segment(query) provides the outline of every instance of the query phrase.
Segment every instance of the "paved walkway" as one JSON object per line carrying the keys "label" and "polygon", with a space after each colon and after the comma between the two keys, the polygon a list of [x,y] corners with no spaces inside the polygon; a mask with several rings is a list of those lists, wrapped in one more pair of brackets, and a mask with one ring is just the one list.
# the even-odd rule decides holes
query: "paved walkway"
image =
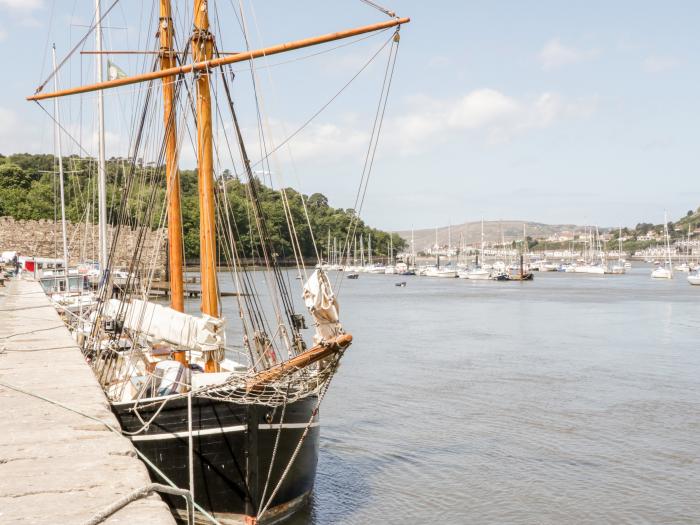
{"label": "paved walkway", "polygon": [[[80,524],[124,495],[151,482],[144,464],[137,457],[129,440],[107,429],[99,423],[41,400],[0,386],[0,524]],[[13,280],[0,289],[0,382],[15,386],[57,401],[118,427],[102,391],[81,353],[37,282]],[[174,520],[168,508],[157,495],[130,504],[105,522],[111,524],[174,525]]]}

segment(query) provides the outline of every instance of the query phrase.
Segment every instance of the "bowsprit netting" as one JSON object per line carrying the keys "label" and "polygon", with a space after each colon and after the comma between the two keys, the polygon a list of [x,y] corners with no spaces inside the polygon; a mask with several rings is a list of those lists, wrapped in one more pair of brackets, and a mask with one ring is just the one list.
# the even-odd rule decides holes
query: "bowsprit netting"
{"label": "bowsprit netting", "polygon": [[[312,396],[317,396],[326,388],[339,366],[342,353],[330,358],[311,371],[308,367],[297,369],[285,379],[271,383],[259,388],[249,388],[250,382],[253,376],[249,373],[241,374],[234,373],[223,383],[192,390],[192,396],[233,403],[261,405],[269,407],[279,407]],[[162,401],[144,400],[136,403],[134,410],[144,409],[161,405]],[[189,394],[184,393],[169,396],[168,401],[184,398]]]}

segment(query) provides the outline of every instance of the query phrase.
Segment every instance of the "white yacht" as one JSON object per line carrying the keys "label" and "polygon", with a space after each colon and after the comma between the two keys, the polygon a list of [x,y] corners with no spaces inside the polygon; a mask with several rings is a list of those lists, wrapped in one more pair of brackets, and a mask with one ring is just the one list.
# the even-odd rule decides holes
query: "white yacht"
{"label": "white yacht", "polygon": [[435,266],[426,268],[424,275],[429,277],[452,278],[457,278],[457,270],[453,268],[449,267],[440,267]]}
{"label": "white yacht", "polygon": [[458,276],[461,278],[464,278],[472,280],[487,280],[491,279],[491,272],[485,268],[477,267],[466,271],[458,272]]}
{"label": "white yacht", "polygon": [[673,267],[671,262],[670,245],[670,240],[669,236],[667,216],[665,212],[664,217],[664,232],[666,248],[666,259],[663,264],[659,263],[659,265],[652,271],[651,276],[654,279],[673,279]]}
{"label": "white yacht", "polygon": [[655,279],[673,279],[673,272],[667,268],[663,266],[658,266],[651,272],[651,277]]}
{"label": "white yacht", "polygon": [[365,269],[366,273],[375,274],[385,274],[386,272],[386,268],[384,265],[378,264],[373,264],[375,265],[367,266]]}

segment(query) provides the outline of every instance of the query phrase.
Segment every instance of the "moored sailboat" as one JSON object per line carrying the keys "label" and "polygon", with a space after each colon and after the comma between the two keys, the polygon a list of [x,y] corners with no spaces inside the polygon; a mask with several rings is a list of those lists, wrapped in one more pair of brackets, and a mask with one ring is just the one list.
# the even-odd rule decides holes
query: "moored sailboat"
{"label": "moored sailboat", "polygon": [[[410,19],[393,17],[389,21],[256,50],[224,55],[217,48],[210,27],[208,1],[194,0],[193,32],[186,46],[192,61],[184,65],[187,54],[174,49],[173,16],[169,0],[160,0],[158,56],[160,69],[52,93],[37,92],[30,101],[97,90],[100,101],[103,90],[147,81],[149,95],[156,80],[162,80],[163,109],[163,139],[155,160],[152,181],[166,185],[168,264],[171,300],[169,306],[145,300],[149,282],[134,282],[143,267],[152,267],[141,238],[129,267],[121,274],[114,271],[114,251],[120,240],[118,230],[110,242],[111,248],[100,259],[100,303],[87,322],[83,352],[95,373],[125,434],[148,460],[153,478],[189,490],[199,512],[222,523],[272,521],[291,513],[304,503],[313,487],[319,448],[319,407],[342,356],[353,340],[340,323],[338,303],[329,279],[320,266],[309,275],[302,261],[296,269],[305,279],[301,296],[316,329],[308,347],[301,332],[306,328],[304,317],[296,311],[288,280],[277,260],[265,214],[258,197],[260,185],[253,173],[231,96],[230,81],[223,69],[231,64],[395,27],[388,60],[395,60],[399,27]],[[191,110],[195,113],[199,208],[201,317],[185,313],[181,211],[178,168],[178,98],[185,90],[194,94]],[[261,294],[242,261],[243,251],[227,199],[226,179],[215,177],[213,108],[229,112],[245,175],[254,250],[264,262],[267,295]],[[232,347],[227,340],[217,265],[220,258],[227,260],[236,290],[240,343]],[[125,214],[143,146],[144,124],[153,97],[147,96],[143,103],[144,120],[138,125],[129,173],[125,174],[120,213]],[[163,496],[182,519],[189,513],[183,498]],[[300,254],[300,244],[292,223],[289,233],[295,257]],[[123,278],[124,292],[120,298],[111,298],[112,285]],[[94,28],[99,37],[101,14],[98,0]],[[155,205],[145,209],[144,224],[148,224]],[[221,106],[212,100],[217,93],[223,98]],[[155,202],[155,183],[148,198]],[[388,87],[382,87],[382,96],[388,96]]]}
{"label": "moored sailboat", "polygon": [[668,228],[667,216],[665,212],[664,217],[664,232],[665,254],[665,259],[663,263],[656,266],[651,273],[651,278],[656,279],[673,279],[673,269],[671,259],[670,238]]}

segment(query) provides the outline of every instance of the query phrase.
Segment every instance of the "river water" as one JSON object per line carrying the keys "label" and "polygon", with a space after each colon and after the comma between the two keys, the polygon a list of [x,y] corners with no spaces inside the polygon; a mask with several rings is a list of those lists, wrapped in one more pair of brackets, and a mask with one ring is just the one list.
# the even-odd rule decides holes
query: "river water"
{"label": "river water", "polygon": [[[652,281],[649,266],[641,265],[622,277],[540,272],[532,282],[493,282],[361,274],[357,281],[343,280],[339,294],[343,324],[355,336],[322,406],[322,439],[315,492],[308,508],[292,520],[291,524],[432,523],[592,524],[607,523],[700,523],[700,348],[696,341],[700,325],[700,287],[691,287],[680,273],[671,281]],[[404,279],[406,288],[393,286]]]}

